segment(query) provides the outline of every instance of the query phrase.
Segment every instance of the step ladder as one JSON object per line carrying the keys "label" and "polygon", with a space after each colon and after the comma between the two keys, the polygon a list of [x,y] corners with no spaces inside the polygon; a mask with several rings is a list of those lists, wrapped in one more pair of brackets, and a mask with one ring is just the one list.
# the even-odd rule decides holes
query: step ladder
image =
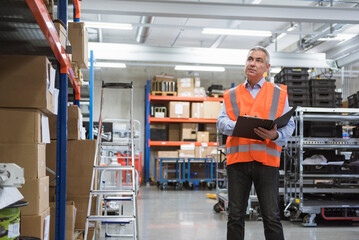
{"label": "step ladder", "polygon": [[[95,229],[93,239],[99,239],[102,234],[101,229],[105,231],[104,237],[108,238],[112,237],[138,240],[138,215],[137,196],[139,188],[138,173],[135,168],[134,137],[133,108],[133,83],[108,83],[102,82],[99,123],[95,156],[94,160],[93,169],[87,214],[84,239],[87,240],[88,238],[89,227],[91,222],[95,222]],[[104,101],[104,89],[129,89],[131,94],[130,101],[130,127],[131,136],[128,145],[128,149],[131,154],[131,163],[125,166],[118,164],[116,156],[103,156],[103,148],[125,146],[122,144],[107,142],[102,142],[103,121],[102,116]],[[133,228],[132,232],[120,233],[109,233],[109,225],[117,225],[116,230],[124,229],[128,231],[131,224]],[[131,184],[122,185],[122,173],[131,172]],[[105,183],[106,173],[115,178],[114,185],[109,187]],[[120,207],[109,216],[108,207],[109,203],[114,203]],[[93,214],[92,205],[93,197],[96,197],[96,212]],[[106,157],[112,159],[111,164],[101,164]],[[125,214],[124,213],[124,207],[130,207]]]}

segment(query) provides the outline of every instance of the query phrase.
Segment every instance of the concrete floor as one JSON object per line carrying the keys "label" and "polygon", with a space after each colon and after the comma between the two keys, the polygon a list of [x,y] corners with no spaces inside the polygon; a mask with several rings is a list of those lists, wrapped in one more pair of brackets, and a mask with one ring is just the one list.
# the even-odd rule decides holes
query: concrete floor
{"label": "concrete floor", "polygon": [[[170,189],[162,191],[154,186],[149,187],[141,187],[138,201],[139,205],[139,232],[140,240],[185,240],[189,239],[202,240],[226,240],[226,214],[222,213],[214,213],[213,207],[217,200],[207,198],[206,193],[215,193],[215,191],[203,190],[187,190],[177,191]],[[359,240],[359,222],[328,222],[318,223],[318,227],[302,227],[300,222],[282,221],[286,240],[323,240]],[[263,225],[261,221],[246,221],[246,240],[264,240]]]}

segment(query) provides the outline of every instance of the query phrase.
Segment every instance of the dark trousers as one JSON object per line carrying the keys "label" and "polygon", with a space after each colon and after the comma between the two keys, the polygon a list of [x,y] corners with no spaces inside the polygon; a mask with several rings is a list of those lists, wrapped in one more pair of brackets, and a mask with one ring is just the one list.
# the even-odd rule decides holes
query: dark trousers
{"label": "dark trousers", "polygon": [[229,203],[228,207],[227,240],[243,240],[245,233],[244,229],[245,225],[245,218],[249,195],[253,181],[259,202],[261,214],[263,218],[265,240],[284,240],[283,230],[280,222],[279,197],[279,172],[278,168],[264,165],[256,161],[251,162],[238,163],[227,165],[228,185],[228,193]]}

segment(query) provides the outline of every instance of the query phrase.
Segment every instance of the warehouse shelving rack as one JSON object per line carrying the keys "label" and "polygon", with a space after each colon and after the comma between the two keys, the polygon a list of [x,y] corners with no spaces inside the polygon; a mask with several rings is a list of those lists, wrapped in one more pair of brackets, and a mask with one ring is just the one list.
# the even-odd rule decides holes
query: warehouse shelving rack
{"label": "warehouse shelving rack", "polygon": [[[209,101],[223,101],[223,98],[209,97],[188,97],[166,96],[157,96],[151,95],[151,84],[148,79],[145,88],[145,144],[145,180],[148,184],[150,181],[150,147],[155,146],[179,146],[183,144],[193,144],[196,146],[201,146],[203,143],[195,142],[167,141],[150,141],[150,123],[216,123],[218,119],[204,119],[190,118],[186,119],[166,118],[160,118],[150,117],[150,104],[154,102],[159,103],[159,102],[178,101],[198,102]],[[208,142],[207,145],[210,146],[217,146],[217,142]]]}
{"label": "warehouse shelving rack", "polygon": [[[7,54],[45,55],[52,60],[58,60],[59,95],[58,111],[57,152],[57,172],[56,209],[56,240],[64,240],[66,231],[65,221],[66,215],[66,176],[67,158],[66,154],[67,150],[67,104],[68,78],[73,87],[75,93],[74,104],[79,105],[80,95],[80,90],[73,72],[70,61],[64,49],[61,44],[56,30],[43,0],[6,0],[1,2],[0,16],[2,29],[4,34],[4,29],[16,29],[16,34],[13,32],[7,32],[6,37],[0,40],[0,54]],[[67,14],[68,0],[58,0],[58,18],[67,25]],[[79,0],[73,0],[74,4],[74,13],[75,21],[79,21],[80,17],[80,5]],[[16,19],[11,17],[16,15]],[[15,44],[20,42],[22,44]]]}
{"label": "warehouse shelving rack", "polygon": [[[337,108],[320,108],[298,107],[295,116],[296,127],[295,134],[289,140],[287,147],[288,154],[285,154],[284,165],[285,178],[284,179],[284,199],[285,205],[284,214],[294,221],[303,220],[302,226],[316,226],[315,220],[316,214],[321,214],[324,219],[332,220],[347,219],[345,220],[358,219],[359,203],[358,199],[359,193],[359,168],[348,165],[321,165],[320,169],[314,170],[304,171],[303,163],[304,159],[303,155],[306,150],[326,150],[349,151],[358,151],[359,147],[359,138],[334,138],[304,137],[304,121],[334,122],[343,125],[359,122],[359,109]],[[328,169],[328,171],[321,171],[321,169]]]}

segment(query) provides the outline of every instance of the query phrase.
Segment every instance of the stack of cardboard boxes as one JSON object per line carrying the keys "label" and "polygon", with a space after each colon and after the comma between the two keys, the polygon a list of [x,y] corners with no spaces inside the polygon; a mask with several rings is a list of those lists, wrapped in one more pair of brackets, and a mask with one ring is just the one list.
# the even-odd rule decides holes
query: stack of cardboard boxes
{"label": "stack of cardboard boxes", "polygon": [[80,69],[88,69],[88,31],[86,27],[84,22],[68,22],[68,39],[71,44],[72,48],[71,61],[71,65],[78,84],[81,86],[83,83],[83,75]]}
{"label": "stack of cardboard boxes", "polygon": [[[96,140],[81,140],[80,129],[82,125],[81,118],[82,120],[80,109],[76,106],[68,106],[68,131],[67,154],[67,198],[66,221],[74,222],[74,225],[68,226],[66,233],[66,239],[73,239],[74,229],[84,230],[87,212],[92,173],[92,168],[95,154],[96,144]],[[47,167],[55,171],[56,171],[56,136],[57,119],[50,117],[50,128],[51,144],[47,145],[46,153],[47,161]],[[51,182],[51,193],[50,200],[55,201],[54,190],[56,182]],[[52,217],[54,217],[55,211],[55,202],[54,202],[50,203]],[[55,230],[54,225],[52,225],[50,231],[50,235],[54,237]],[[52,180],[56,177],[49,172],[47,173]],[[76,215],[73,213],[76,207]]]}
{"label": "stack of cardboard boxes", "polygon": [[52,115],[56,117],[57,109],[57,102],[58,90],[54,88],[55,75],[55,71],[48,60],[45,56],[32,56],[2,55],[0,58],[0,73],[2,77],[0,79],[0,162],[15,163],[24,168],[25,184],[19,189],[28,205],[21,208],[21,236],[31,236],[46,240],[49,233],[50,214],[49,201],[49,177],[46,176],[46,144],[50,142],[48,117]]}

